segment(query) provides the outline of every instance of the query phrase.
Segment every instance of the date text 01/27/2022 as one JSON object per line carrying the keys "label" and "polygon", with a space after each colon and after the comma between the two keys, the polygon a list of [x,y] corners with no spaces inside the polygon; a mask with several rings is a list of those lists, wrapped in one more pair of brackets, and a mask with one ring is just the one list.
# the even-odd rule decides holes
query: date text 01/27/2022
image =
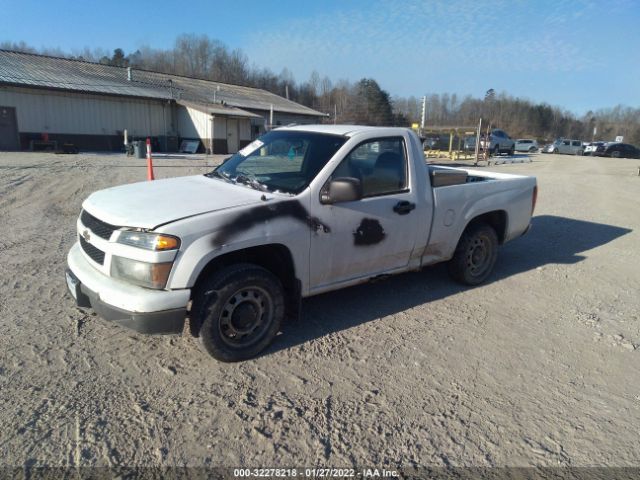
{"label": "date text 01/27/2022", "polygon": [[394,470],[390,470],[374,468],[366,468],[359,470],[352,468],[317,468],[257,468],[253,469],[245,468],[234,469],[233,474],[234,478],[257,478],[261,477],[302,478],[390,478],[399,477],[399,473]]}

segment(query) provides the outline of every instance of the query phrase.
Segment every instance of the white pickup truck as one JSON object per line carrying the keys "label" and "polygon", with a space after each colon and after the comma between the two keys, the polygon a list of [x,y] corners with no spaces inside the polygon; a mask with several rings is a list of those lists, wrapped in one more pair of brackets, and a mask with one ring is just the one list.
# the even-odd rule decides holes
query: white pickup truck
{"label": "white pickup truck", "polygon": [[78,306],[92,309],[102,317],[144,333],[181,333],[188,316],[191,331],[212,356],[225,362],[251,358],[268,346],[279,331],[285,317],[299,317],[301,298],[446,261],[453,279],[473,286],[485,280],[493,269],[499,245],[523,235],[528,230],[537,195],[536,178],[427,165],[419,138],[410,129],[374,127],[321,125],[278,128],[255,140],[210,173],[119,186],[93,193],[85,200],[77,225],[78,240],[68,253],[67,285]]}

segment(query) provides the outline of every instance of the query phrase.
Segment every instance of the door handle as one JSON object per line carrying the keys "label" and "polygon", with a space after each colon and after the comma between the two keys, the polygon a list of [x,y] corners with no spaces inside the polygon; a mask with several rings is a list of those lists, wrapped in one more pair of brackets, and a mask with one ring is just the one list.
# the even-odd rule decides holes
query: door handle
{"label": "door handle", "polygon": [[416,208],[416,204],[408,201],[399,201],[393,208],[394,212],[400,215],[405,215],[409,213]]}

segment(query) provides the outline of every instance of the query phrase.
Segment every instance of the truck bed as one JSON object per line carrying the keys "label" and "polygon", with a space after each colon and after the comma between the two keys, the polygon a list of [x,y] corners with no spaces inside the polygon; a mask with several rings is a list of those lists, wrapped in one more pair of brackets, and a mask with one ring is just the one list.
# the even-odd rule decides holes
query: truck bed
{"label": "truck bed", "polygon": [[470,220],[485,213],[495,211],[496,204],[502,206],[499,214],[505,216],[507,228],[501,242],[505,242],[521,235],[528,229],[530,221],[532,191],[535,186],[535,178],[510,174],[491,172],[475,169],[466,169],[429,165],[428,174],[432,187],[434,202],[434,214],[429,242],[422,259],[424,265],[450,258],[455,250],[455,245],[451,243],[451,238],[458,238]]}

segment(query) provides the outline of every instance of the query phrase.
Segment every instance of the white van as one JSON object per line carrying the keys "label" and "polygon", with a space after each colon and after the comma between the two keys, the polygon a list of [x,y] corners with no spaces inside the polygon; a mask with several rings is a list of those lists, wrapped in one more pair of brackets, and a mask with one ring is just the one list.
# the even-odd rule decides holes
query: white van
{"label": "white van", "polygon": [[545,153],[568,154],[579,155],[583,155],[584,149],[582,142],[583,141],[571,139],[557,139],[554,143],[546,147]]}

